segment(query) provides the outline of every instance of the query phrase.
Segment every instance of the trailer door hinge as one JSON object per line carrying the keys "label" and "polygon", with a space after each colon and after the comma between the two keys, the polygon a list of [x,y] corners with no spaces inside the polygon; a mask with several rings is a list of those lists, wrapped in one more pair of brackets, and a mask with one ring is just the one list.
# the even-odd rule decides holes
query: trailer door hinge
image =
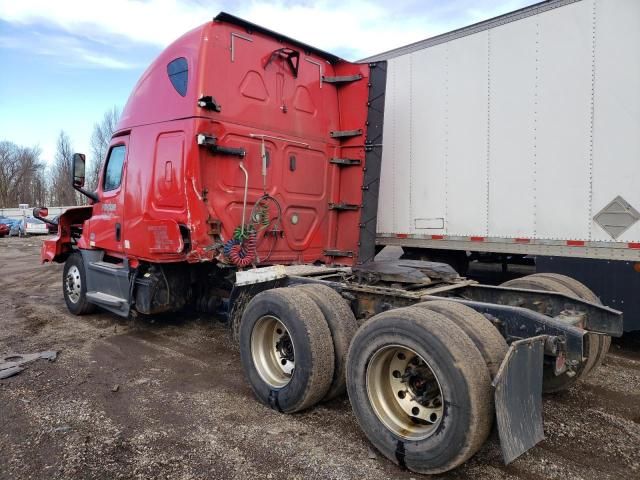
{"label": "trailer door hinge", "polygon": [[237,156],[243,158],[246,156],[246,151],[244,148],[228,147],[221,146],[217,144],[217,137],[209,135],[202,133],[197,134],[197,144],[205,147],[209,148],[212,153],[216,153],[220,154]]}
{"label": "trailer door hinge", "polygon": [[348,211],[359,210],[360,206],[361,205],[353,204],[348,204],[344,202],[340,202],[338,203],[329,203],[329,209],[331,210]]}
{"label": "trailer door hinge", "polygon": [[214,97],[210,96],[201,96],[198,100],[198,106],[205,109],[209,110],[213,110],[217,112],[221,112],[221,105],[217,103]]}
{"label": "trailer door hinge", "polygon": [[335,257],[346,257],[353,258],[355,252],[351,251],[336,250],[330,249],[328,249],[323,251],[324,256]]}
{"label": "trailer door hinge", "polygon": [[363,134],[363,130],[361,129],[356,129],[354,130],[332,131],[330,131],[330,136],[333,138],[337,138],[352,137],[359,136]]}
{"label": "trailer door hinge", "polygon": [[331,164],[335,164],[341,166],[353,166],[362,164],[360,159],[345,158],[331,158],[330,161]]}
{"label": "trailer door hinge", "polygon": [[356,75],[336,76],[323,76],[322,78],[323,82],[328,83],[337,84],[354,82],[359,80],[364,77],[360,74],[354,74]]}

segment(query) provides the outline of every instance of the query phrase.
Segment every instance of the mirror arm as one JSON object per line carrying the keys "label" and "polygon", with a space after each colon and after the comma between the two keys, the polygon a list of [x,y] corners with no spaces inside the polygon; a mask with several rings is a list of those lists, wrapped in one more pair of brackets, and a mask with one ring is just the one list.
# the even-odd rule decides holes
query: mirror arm
{"label": "mirror arm", "polygon": [[36,216],[34,214],[34,218],[35,218],[42,221],[47,224],[55,226],[58,226],[58,223],[44,217]]}
{"label": "mirror arm", "polygon": [[99,199],[96,193],[88,191],[80,187],[78,187],[74,185],[73,188],[79,192],[95,202],[99,202]]}

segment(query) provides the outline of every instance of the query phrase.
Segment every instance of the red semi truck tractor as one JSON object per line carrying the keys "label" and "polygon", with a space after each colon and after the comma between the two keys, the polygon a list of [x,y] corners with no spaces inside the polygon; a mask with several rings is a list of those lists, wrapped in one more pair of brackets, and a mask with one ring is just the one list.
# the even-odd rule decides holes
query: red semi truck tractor
{"label": "red semi truck tractor", "polygon": [[288,415],[348,392],[356,419],[371,442],[389,460],[417,472],[436,473],[451,470],[472,456],[484,443],[496,418],[505,461],[509,462],[542,439],[541,392],[564,390],[600,364],[612,337],[622,334],[622,314],[600,304],[589,290],[568,276],[536,274],[518,288],[483,286],[459,276],[448,264],[413,260],[374,261],[386,89],[386,62],[355,64],[222,12],[214,20],[188,33],[169,46],[146,71],[130,96],[110,145],[95,193],[84,189],[85,155],[74,154],[73,187],[89,197],[89,205],[68,210],[58,218],[58,235],[42,244],[42,261],[63,263],[63,295],[72,314],[90,314],[97,306],[123,316],[176,311],[187,308],[222,314],[239,344],[242,367],[259,401]]}

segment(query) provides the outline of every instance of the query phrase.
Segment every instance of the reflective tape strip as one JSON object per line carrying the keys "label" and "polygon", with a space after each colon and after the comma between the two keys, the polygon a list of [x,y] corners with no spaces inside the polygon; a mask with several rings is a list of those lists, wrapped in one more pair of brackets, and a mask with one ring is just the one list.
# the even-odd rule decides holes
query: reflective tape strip
{"label": "reflective tape strip", "polygon": [[579,240],[567,240],[566,243],[567,246],[585,246],[585,241]]}
{"label": "reflective tape strip", "polygon": [[463,242],[505,243],[512,243],[525,245],[556,246],[582,247],[593,248],[605,248],[628,249],[640,250],[640,242],[617,242],[574,240],[546,239],[535,239],[520,237],[511,238],[495,237],[473,236],[464,236],[433,234],[432,235],[403,233],[377,233],[378,238],[391,238],[421,240],[437,240]]}

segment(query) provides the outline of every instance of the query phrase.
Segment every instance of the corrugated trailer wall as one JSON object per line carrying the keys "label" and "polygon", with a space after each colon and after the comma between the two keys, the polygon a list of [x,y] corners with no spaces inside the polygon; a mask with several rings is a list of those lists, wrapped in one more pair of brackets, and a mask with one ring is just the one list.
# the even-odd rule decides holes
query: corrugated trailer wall
{"label": "corrugated trailer wall", "polygon": [[379,234],[435,235],[515,239],[519,238],[616,242],[640,242],[640,220],[614,238],[593,217],[619,196],[640,212],[640,0],[584,0],[575,2],[563,2],[561,6],[405,54],[389,56],[378,230]]}

